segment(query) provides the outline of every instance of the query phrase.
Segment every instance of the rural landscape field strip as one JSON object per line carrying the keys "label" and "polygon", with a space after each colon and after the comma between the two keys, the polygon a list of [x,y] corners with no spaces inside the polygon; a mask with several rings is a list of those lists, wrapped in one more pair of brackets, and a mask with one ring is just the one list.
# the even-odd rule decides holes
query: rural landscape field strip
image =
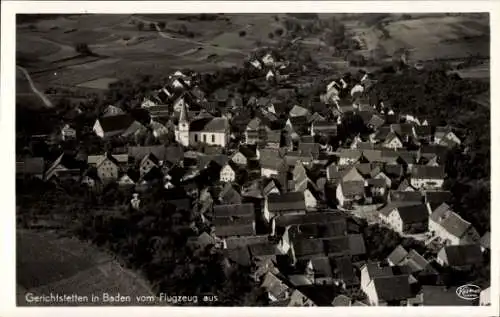
{"label": "rural landscape field strip", "polygon": [[223,47],[217,46],[203,42],[198,41],[189,39],[181,38],[174,37],[162,31],[158,24],[158,22],[147,20],[143,18],[137,17],[133,17],[137,20],[144,23],[152,23],[154,24],[157,31],[160,36],[167,39],[170,39],[182,42],[192,43],[198,45],[214,48],[215,49],[224,51],[229,52],[241,53],[242,55],[246,55],[246,52],[243,51],[238,49]]}

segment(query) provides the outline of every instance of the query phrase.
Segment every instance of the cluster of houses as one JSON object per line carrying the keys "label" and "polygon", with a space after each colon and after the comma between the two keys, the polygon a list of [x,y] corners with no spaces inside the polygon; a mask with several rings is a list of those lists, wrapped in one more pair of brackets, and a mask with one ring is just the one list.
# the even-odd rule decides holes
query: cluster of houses
{"label": "cluster of houses", "polygon": [[[463,271],[483,264],[484,255],[489,249],[489,232],[482,237],[472,225],[450,207],[451,193],[443,189],[447,151],[462,142],[450,127],[433,125],[431,120],[398,114],[384,106],[370,104],[361,96],[372,80],[365,74],[358,82],[350,83],[343,79],[329,83],[321,99],[326,111],[312,113],[308,107],[296,105],[286,108],[272,101],[252,99],[247,104],[257,105],[256,115],[244,122],[238,146],[230,147],[235,116],[231,111],[216,117],[203,107],[207,99],[190,77],[179,72],[172,75],[170,83],[144,100],[140,107],[148,110],[157,136],[173,131],[177,145],[133,146],[122,152],[71,156],[64,154],[48,164],[41,158],[27,158],[17,163],[18,177],[33,176],[50,182],[70,177],[95,191],[112,182],[128,188],[132,185],[138,193],[159,185],[172,192],[166,198],[180,213],[186,212],[211,229],[189,238],[189,245],[199,247],[213,246],[224,250],[228,270],[235,263],[255,268],[252,275],[266,292],[273,306],[454,305],[472,304],[457,297],[454,289],[440,285],[440,267]],[[420,236],[437,254],[423,254],[398,246],[384,262],[373,262],[367,257],[364,237],[354,216],[386,226],[404,236]],[[118,107],[109,106],[92,128],[99,137],[108,138],[132,135],[145,128]],[[317,140],[322,137],[336,137],[345,115],[356,113],[372,132],[369,136],[360,136],[336,149]],[[274,72],[287,66],[269,54],[251,61],[253,67]],[[364,294],[364,300],[351,298],[344,294],[358,289]],[[133,207],[140,210],[140,194],[135,194],[131,201]],[[191,149],[201,143],[210,147],[204,153]],[[329,295],[322,287],[338,290]],[[232,111],[246,106],[233,104]],[[170,126],[159,122],[167,117]],[[490,301],[483,295],[481,305]],[[286,109],[286,119],[281,115]]]}
{"label": "cluster of houses", "polygon": [[261,54],[256,56],[249,61],[250,65],[260,72],[265,74],[265,79],[268,81],[272,81],[277,82],[285,80],[289,78],[290,74],[288,70],[289,62],[285,60],[281,59],[272,52],[266,52],[268,53]]}

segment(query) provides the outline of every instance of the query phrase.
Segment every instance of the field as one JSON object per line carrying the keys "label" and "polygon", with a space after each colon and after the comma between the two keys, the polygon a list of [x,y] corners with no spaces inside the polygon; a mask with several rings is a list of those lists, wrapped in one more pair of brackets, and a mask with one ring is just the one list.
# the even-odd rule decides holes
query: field
{"label": "field", "polygon": [[[314,19],[315,15],[277,14],[229,14],[207,15],[157,14],[141,14],[136,15],[52,15],[39,20],[19,19],[16,44],[17,64],[25,67],[40,90],[51,87],[60,87],[85,90],[105,90],[110,81],[136,77],[145,74],[164,77],[179,69],[189,68],[196,71],[212,71],[223,68],[241,65],[246,58],[259,47],[272,46],[278,42],[277,30],[282,30],[286,37],[285,18],[305,23]],[[346,26],[348,35],[358,39],[362,47],[361,53],[378,61],[390,58],[400,48],[409,49],[411,60],[448,59],[461,58],[474,54],[489,55],[489,40],[482,35],[488,33],[488,19],[469,15],[397,15],[377,14],[369,15],[345,14],[339,17]],[[342,67],[343,59],[332,55],[336,48],[326,45],[317,35],[303,38],[301,44],[318,61],[326,67]],[[76,44],[86,43],[95,56],[82,56],[75,50]],[[484,69],[461,70],[463,76],[478,77],[484,73]],[[320,18],[330,18],[330,14],[321,14]]]}
{"label": "field", "polygon": [[78,87],[82,87],[94,89],[99,89],[103,90],[108,89],[109,84],[116,82],[118,80],[115,78],[111,78],[103,77],[98,79],[85,82],[77,85]]}
{"label": "field", "polygon": [[487,62],[476,66],[474,66],[454,71],[459,74],[461,78],[475,79],[482,80],[489,80],[490,76],[490,67],[489,62]]}
{"label": "field", "polygon": [[391,56],[399,49],[407,49],[410,53],[410,59],[415,60],[450,59],[464,58],[470,55],[479,54],[483,56],[489,56],[489,21],[486,15],[481,18],[468,15],[449,16],[437,15],[438,16],[428,15],[418,16],[413,14],[411,18],[392,17],[383,19],[379,24],[369,26],[359,20],[355,20],[346,22],[348,30],[361,41],[363,49],[369,52],[380,50]]}
{"label": "field", "polygon": [[[275,40],[269,38],[268,34],[282,27],[271,15],[222,15],[212,20],[187,20],[178,15],[78,15],[50,16],[44,19],[19,19],[28,22],[17,24],[17,64],[26,68],[37,85],[43,83],[43,88],[52,87],[106,89],[109,82],[145,74],[165,76],[178,69],[189,68],[200,71],[212,71],[220,68],[241,65],[248,54],[257,48],[256,41],[260,45],[273,44]],[[76,52],[75,46],[80,43],[86,43],[96,56],[85,57]],[[162,22],[166,25],[161,33],[151,27],[151,23]],[[185,34],[186,30],[192,34]]]}
{"label": "field", "polygon": [[129,295],[151,295],[149,284],[140,277],[132,272],[120,267],[109,255],[87,244],[74,239],[57,237],[54,233],[46,233],[32,232],[19,229],[17,233],[17,255],[16,264],[18,292],[18,304],[23,305],[27,304],[24,298],[20,293],[27,290],[37,294],[48,294],[52,292],[63,294],[70,294],[77,293],[82,296],[91,294],[114,293],[120,292]]}
{"label": "field", "polygon": [[[228,15],[220,16],[215,19],[200,20],[193,16],[186,20],[180,15],[52,15],[35,19],[20,19],[17,28],[16,41],[17,64],[27,69],[37,88],[42,91],[48,88],[64,88],[84,95],[89,92],[99,92],[107,89],[109,84],[117,80],[136,77],[145,74],[163,77],[179,69],[189,68],[198,71],[212,71],[222,68],[242,65],[247,55],[260,45],[275,43],[267,34],[282,26],[270,15]],[[40,104],[40,100],[34,95],[22,76],[17,76],[17,96],[19,104],[34,105]],[[95,56],[82,56],[75,49],[78,43],[86,43]],[[166,25],[161,33],[150,27],[157,22],[162,22]],[[51,100],[56,100],[62,96],[50,95]]]}

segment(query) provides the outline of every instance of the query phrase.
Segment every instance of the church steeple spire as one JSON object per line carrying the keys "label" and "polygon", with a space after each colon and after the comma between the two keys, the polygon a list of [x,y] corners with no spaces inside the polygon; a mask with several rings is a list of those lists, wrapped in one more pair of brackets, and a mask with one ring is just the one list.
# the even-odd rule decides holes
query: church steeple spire
{"label": "church steeple spire", "polygon": [[182,102],[182,105],[179,119],[179,123],[187,123],[189,122],[188,115],[188,111],[186,103],[184,101],[180,101]]}
{"label": "church steeple spire", "polygon": [[190,142],[189,122],[187,105],[184,101],[180,101],[182,102],[178,125],[177,129],[176,130],[176,141],[184,146],[189,146]]}

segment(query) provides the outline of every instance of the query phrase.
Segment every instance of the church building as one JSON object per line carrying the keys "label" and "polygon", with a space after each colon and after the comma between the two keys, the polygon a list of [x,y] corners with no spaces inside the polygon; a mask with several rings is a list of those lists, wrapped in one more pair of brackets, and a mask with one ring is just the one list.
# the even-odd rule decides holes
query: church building
{"label": "church building", "polygon": [[188,116],[188,110],[185,104],[184,104],[181,110],[178,124],[175,130],[175,138],[178,143],[184,146],[191,146],[203,143],[204,144],[212,145],[224,147],[229,143],[230,131],[230,126],[227,118],[222,117],[202,116],[191,119]]}

